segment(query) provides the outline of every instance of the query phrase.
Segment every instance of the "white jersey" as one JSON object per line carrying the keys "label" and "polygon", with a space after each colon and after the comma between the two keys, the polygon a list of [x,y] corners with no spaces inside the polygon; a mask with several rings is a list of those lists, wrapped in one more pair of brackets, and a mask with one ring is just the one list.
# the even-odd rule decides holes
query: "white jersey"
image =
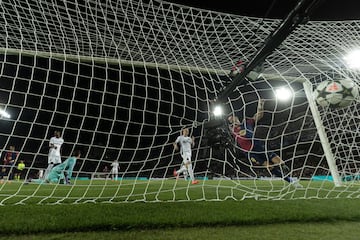
{"label": "white jersey", "polygon": [[119,162],[115,161],[117,162],[113,162],[111,163],[112,169],[111,170],[111,174],[117,174],[118,172],[119,166]]}
{"label": "white jersey", "polygon": [[60,138],[52,137],[51,138],[49,144],[49,145],[53,145],[55,147],[50,148],[50,150],[49,155],[56,156],[60,156],[60,151],[61,147],[64,142],[63,138],[59,137]]}
{"label": "white jersey", "polygon": [[178,136],[175,142],[177,145],[179,142],[180,146],[180,154],[183,155],[186,153],[191,153],[192,142],[193,142],[191,138],[190,137],[186,137],[182,135],[180,136]]}

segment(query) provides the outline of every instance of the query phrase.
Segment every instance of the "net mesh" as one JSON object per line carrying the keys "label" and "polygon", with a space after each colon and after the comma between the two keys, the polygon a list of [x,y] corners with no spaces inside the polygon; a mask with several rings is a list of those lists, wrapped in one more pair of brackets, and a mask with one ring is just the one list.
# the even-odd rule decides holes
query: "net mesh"
{"label": "net mesh", "polygon": [[[340,175],[347,187],[336,188],[331,180],[331,174],[302,83],[307,81],[314,85],[333,76],[348,76],[359,86],[359,74],[346,68],[343,58],[346,52],[358,46],[360,21],[310,22],[297,28],[266,60],[262,77],[258,80],[236,88],[226,105],[228,114],[234,114],[242,118],[253,116],[260,98],[265,99],[265,117],[257,124],[255,137],[265,142],[265,150],[277,153],[291,170],[290,177],[301,179],[304,189],[297,189],[283,181],[272,177],[266,168],[252,166],[229,136],[226,127],[220,126],[220,144],[213,143],[204,124],[212,117],[211,104],[221,89],[230,82],[229,71],[239,59],[247,63],[279,24],[280,20],[262,19],[226,14],[157,1],[118,1],[112,0],[62,1],[2,0],[0,4],[1,11],[0,24],[1,33],[0,104],[12,117],[0,119],[0,145],[4,154],[12,144],[19,153],[18,161],[23,160],[26,166],[19,181],[5,174],[0,188],[1,204],[84,202],[181,201],[185,200],[266,199],[291,199],[317,197],[358,197],[357,176],[359,165],[359,99],[346,109],[318,109]],[[62,146],[62,160],[67,159],[75,149],[82,149],[83,155],[76,164],[71,185],[57,184],[39,184],[27,181],[38,177],[39,172],[47,167],[48,144],[53,132],[59,128],[66,143]],[[179,168],[182,160],[178,152],[174,152],[172,144],[183,127],[189,127],[196,143],[192,153],[192,160],[196,178],[200,180],[200,184],[194,185],[182,178],[176,180],[172,171]],[[290,87],[295,95],[290,102],[280,102],[274,98],[274,92],[281,86]],[[120,165],[119,179],[113,181],[108,171],[113,160],[118,160]]]}

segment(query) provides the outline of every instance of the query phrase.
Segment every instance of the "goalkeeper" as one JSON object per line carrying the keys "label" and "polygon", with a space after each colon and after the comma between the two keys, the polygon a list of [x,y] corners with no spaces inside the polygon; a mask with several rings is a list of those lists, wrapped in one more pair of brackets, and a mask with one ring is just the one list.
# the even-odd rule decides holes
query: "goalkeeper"
{"label": "goalkeeper", "polygon": [[238,117],[234,116],[230,116],[228,119],[229,123],[229,127],[231,132],[240,148],[245,154],[251,163],[260,166],[264,166],[274,175],[281,178],[297,187],[301,188],[302,185],[288,176],[289,168],[285,164],[283,160],[276,154],[272,152],[266,152],[264,147],[264,143],[259,140],[254,138],[254,134],[255,124],[263,117],[264,111],[264,100],[261,99],[258,104],[257,111],[252,118],[247,118],[240,122]]}
{"label": "goalkeeper", "polygon": [[77,150],[72,154],[72,156],[68,158],[62,163],[52,168],[45,180],[47,182],[53,183],[57,183],[70,184],[70,179],[72,175],[73,169],[76,163],[77,159],[79,159],[81,155],[81,151]]}

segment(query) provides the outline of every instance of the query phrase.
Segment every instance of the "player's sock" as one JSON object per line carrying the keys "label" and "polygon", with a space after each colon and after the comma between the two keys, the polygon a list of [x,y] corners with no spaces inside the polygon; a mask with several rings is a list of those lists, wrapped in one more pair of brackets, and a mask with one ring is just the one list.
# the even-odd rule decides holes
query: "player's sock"
{"label": "player's sock", "polygon": [[192,170],[192,165],[191,162],[188,166],[188,169],[187,169],[191,180],[194,181],[195,180],[194,175],[193,168]]}
{"label": "player's sock", "polygon": [[65,179],[64,184],[70,184],[70,180],[66,175]]}
{"label": "player's sock", "polygon": [[294,182],[294,181],[290,176],[289,178],[290,169],[284,162],[280,167],[281,169],[281,173],[282,171],[283,177],[284,175],[286,176],[282,178],[286,181],[290,183]]}
{"label": "player's sock", "polygon": [[188,171],[184,171],[183,173],[185,181],[186,180],[188,179]]}
{"label": "player's sock", "polygon": [[286,181],[290,183],[292,182],[292,180],[289,176],[285,176],[284,178],[283,174],[279,168],[275,167],[271,170],[271,173],[278,177],[282,178]]}

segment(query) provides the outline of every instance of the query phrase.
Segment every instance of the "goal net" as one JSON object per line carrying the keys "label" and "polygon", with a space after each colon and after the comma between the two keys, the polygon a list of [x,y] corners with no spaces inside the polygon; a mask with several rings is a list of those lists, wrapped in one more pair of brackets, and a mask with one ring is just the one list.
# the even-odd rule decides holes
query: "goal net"
{"label": "goal net", "polygon": [[[225,118],[213,121],[212,105],[221,90],[230,83],[229,70],[240,60],[249,62],[268,36],[282,22],[278,20],[251,18],[187,7],[156,0],[139,1],[111,0],[64,1],[2,0],[0,22],[0,100],[1,114],[0,125],[1,167],[0,204],[165,201],[272,199],[359,197],[358,173],[360,169],[359,100],[354,101],[349,107],[341,109],[319,108],[312,97],[312,91],[319,82],[338,76],[347,77],[359,85],[359,73],[347,68],[343,58],[348,51],[358,46],[360,21],[328,22],[310,22],[297,28],[266,60],[260,78],[236,88],[224,104]],[[235,115],[242,119],[255,115],[259,99],[265,99],[264,116],[255,127],[255,138],[264,141],[265,152],[274,152],[282,158],[289,169],[286,175],[301,182],[303,188],[298,188],[275,176],[266,168],[253,165],[235,143],[225,123],[227,116]],[[69,184],[46,182],[41,175],[48,166],[49,140],[55,130],[61,131],[64,142],[60,150],[63,163],[78,148],[83,154],[76,162]],[[173,144],[184,127],[190,128],[190,136],[195,136],[195,144],[192,150],[192,165],[198,184],[193,184],[185,175],[173,176],[173,170],[181,168],[182,160],[179,152],[174,150]],[[290,88],[294,96],[285,102],[273,96],[282,87]],[[17,156],[14,164],[4,160],[10,146],[14,146]],[[118,176],[110,173],[111,165],[116,159],[119,164]],[[22,160],[26,168],[18,167]]]}

